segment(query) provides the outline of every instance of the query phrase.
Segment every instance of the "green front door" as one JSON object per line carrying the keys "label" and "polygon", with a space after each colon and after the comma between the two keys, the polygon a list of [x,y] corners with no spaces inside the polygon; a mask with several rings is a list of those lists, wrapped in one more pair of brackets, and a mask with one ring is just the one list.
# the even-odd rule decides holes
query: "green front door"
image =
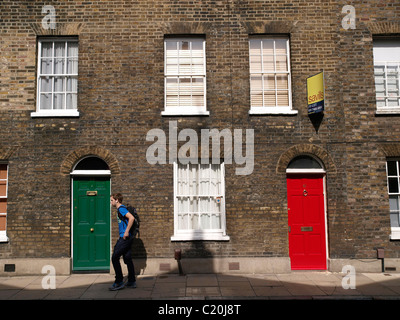
{"label": "green front door", "polygon": [[110,266],[110,179],[107,177],[74,177],[73,182],[73,271],[86,270],[109,270]]}

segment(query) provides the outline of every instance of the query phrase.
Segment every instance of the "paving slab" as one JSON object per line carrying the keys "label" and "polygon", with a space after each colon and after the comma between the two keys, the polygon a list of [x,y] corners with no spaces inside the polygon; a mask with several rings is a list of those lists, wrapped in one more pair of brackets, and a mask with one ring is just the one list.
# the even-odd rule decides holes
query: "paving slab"
{"label": "paving slab", "polygon": [[137,275],[137,289],[126,288],[118,291],[109,291],[108,289],[114,281],[114,275],[108,274],[76,274],[56,276],[56,289],[47,289],[43,287],[44,276],[28,276],[0,277],[0,300],[125,300],[143,299],[147,300],[174,299],[184,300],[231,299],[253,299],[310,300],[314,299],[353,300],[400,300],[400,274],[368,273],[356,274],[356,287],[347,289],[342,287],[342,281],[346,275],[340,273],[326,272],[294,272],[285,274],[195,274],[183,275],[175,274],[153,275]]}

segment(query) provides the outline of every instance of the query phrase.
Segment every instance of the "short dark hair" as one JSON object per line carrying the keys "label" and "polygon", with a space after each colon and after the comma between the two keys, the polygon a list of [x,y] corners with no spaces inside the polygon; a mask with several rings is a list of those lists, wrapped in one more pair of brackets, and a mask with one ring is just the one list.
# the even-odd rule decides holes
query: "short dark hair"
{"label": "short dark hair", "polygon": [[114,193],[110,196],[113,197],[116,201],[117,199],[119,203],[122,203],[123,199],[123,197],[121,193]]}

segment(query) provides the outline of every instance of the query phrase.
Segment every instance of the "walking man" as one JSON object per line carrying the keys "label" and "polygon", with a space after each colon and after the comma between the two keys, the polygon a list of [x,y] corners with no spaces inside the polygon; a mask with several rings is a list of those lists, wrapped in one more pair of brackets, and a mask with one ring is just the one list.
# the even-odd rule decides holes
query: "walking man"
{"label": "walking man", "polygon": [[130,231],[130,230],[134,223],[134,218],[133,216],[122,203],[124,197],[119,193],[111,194],[110,200],[113,207],[117,208],[118,214],[119,238],[114,248],[112,258],[112,262],[115,273],[115,282],[109,289],[113,291],[123,289],[125,285],[123,281],[123,275],[119,257],[123,256],[124,263],[127,265],[128,273],[128,282],[127,282],[125,287],[136,288],[135,272],[131,254],[131,247],[134,238]]}

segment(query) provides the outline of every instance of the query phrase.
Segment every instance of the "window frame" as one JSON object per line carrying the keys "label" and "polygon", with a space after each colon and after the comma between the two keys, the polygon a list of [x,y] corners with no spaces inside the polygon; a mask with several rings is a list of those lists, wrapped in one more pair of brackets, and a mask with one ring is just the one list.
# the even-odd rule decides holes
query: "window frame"
{"label": "window frame", "polygon": [[[31,117],[79,117],[78,104],[78,88],[79,84],[76,85],[76,92],[71,90],[71,93],[76,94],[76,109],[68,109],[67,106],[67,78],[75,78],[78,82],[79,70],[79,41],[78,37],[39,37],[37,43],[38,47],[37,56],[36,79],[36,111],[31,113]],[[67,50],[65,50],[63,73],[56,74],[53,69],[51,74],[43,74],[41,69],[42,51],[42,44],[48,42],[53,43],[53,54],[51,58],[55,60],[54,46],[56,42],[64,42],[67,47],[67,42],[76,42],[78,45],[78,56],[71,58],[76,58],[78,66],[78,72],[69,74],[66,72],[68,56]],[[64,109],[53,109],[53,97],[56,92],[54,86],[54,81],[51,81],[52,90],[51,93],[52,98],[51,109],[40,109],[41,99],[41,78],[44,77],[54,78],[59,77],[63,77],[63,91],[59,91],[64,93]],[[54,60],[53,62],[53,68],[54,66]]]}
{"label": "window frame", "polygon": [[[398,50],[400,50],[400,38],[396,37],[378,37],[373,39],[373,68],[375,89],[376,109],[376,114],[400,114],[400,57],[396,60],[392,60],[391,58],[383,60],[378,56],[376,52],[377,48],[387,47],[387,52],[392,52],[395,50],[390,50],[391,47],[398,47]],[[393,74],[396,78],[398,96],[390,96],[388,86],[388,74],[387,70],[388,66],[397,68],[397,73]],[[383,76],[384,96],[378,96],[378,92],[377,87],[379,85],[377,81],[377,70],[378,66],[384,69]],[[389,100],[397,100],[398,105],[393,106],[389,106]],[[385,101],[385,106],[379,106],[379,101]]]}
{"label": "window frame", "polygon": [[[0,181],[5,181],[6,189],[6,195],[4,196],[0,196],[1,199],[6,199],[6,204],[8,201],[8,192],[9,172],[9,164],[6,162],[4,162],[0,161],[0,165],[5,165],[6,167],[6,179],[1,179],[0,177]],[[9,238],[7,236],[7,209],[6,212],[0,212],[0,216],[5,217],[6,220],[5,225],[5,230],[0,230],[0,243],[3,242],[8,242],[9,240]]]}
{"label": "window frame", "polygon": [[[290,36],[274,35],[255,35],[249,37],[248,43],[249,49],[249,63],[250,107],[249,114],[257,115],[262,114],[278,114],[295,115],[299,112],[292,109],[292,90],[290,50]],[[277,101],[277,93],[279,89],[275,87],[274,89],[275,93],[275,106],[266,106],[264,103],[264,95],[265,89],[263,84],[262,86],[263,106],[252,106],[252,91],[253,93],[251,77],[255,75],[260,75],[263,83],[265,74],[273,74],[275,83],[276,83],[276,76],[282,74],[288,76],[288,106],[278,106]],[[276,71],[276,50],[275,41],[274,42],[274,63],[274,71],[266,71],[263,67],[263,62],[262,47],[260,51],[261,71],[259,72],[252,72],[252,66],[251,41],[260,41],[262,46],[263,40],[285,40],[286,42],[286,47],[287,71]]]}
{"label": "window frame", "polygon": [[[391,210],[390,207],[390,203],[389,206],[389,214],[392,214],[392,212],[398,212],[398,219],[400,223],[400,166],[400,158],[387,158],[386,161],[386,176],[387,192],[389,199],[389,203],[390,201],[390,197],[393,196],[397,196],[398,201],[397,203],[399,207],[399,210]],[[400,225],[399,223],[399,227],[392,227],[391,223],[390,221],[391,233],[390,238],[393,240],[400,240]],[[397,180],[397,191],[399,192],[390,192],[389,187],[389,178],[396,178]],[[390,162],[395,162],[396,164],[396,168],[397,174],[395,175],[389,175],[389,171],[388,164]]]}
{"label": "window frame", "polygon": [[[164,40],[164,109],[161,114],[165,116],[176,115],[209,115],[209,111],[207,111],[207,87],[206,64],[206,40],[204,36],[195,36],[185,37],[179,36],[181,37],[165,37]],[[190,106],[174,106],[176,107],[167,106],[167,83],[168,79],[177,79],[179,82],[179,79],[193,79],[196,78],[203,78],[203,99],[204,103],[202,106],[198,107],[192,105]],[[195,41],[202,42],[203,58],[203,73],[193,73],[193,72],[189,74],[181,73],[179,69],[180,65],[179,60],[179,49],[178,44],[182,41]],[[177,65],[178,71],[176,74],[172,73],[169,73],[167,66],[167,43],[172,43],[170,42],[176,43],[178,55],[177,59],[178,61]],[[179,83],[177,86],[179,91]]]}
{"label": "window frame", "polygon": [[[224,162],[220,163],[220,187],[221,195],[208,195],[208,197],[215,197],[220,197],[221,205],[220,219],[221,227],[220,229],[179,229],[178,222],[179,217],[178,206],[178,198],[183,196],[178,194],[178,172],[179,168],[176,160],[173,165],[173,177],[174,181],[173,185],[174,191],[174,234],[171,238],[171,241],[189,241],[204,240],[227,241],[231,239],[226,233],[226,223],[225,200],[225,171]],[[193,197],[199,197],[199,195],[193,195]],[[198,166],[202,165],[199,161]],[[207,165],[209,165],[211,169],[211,163]],[[192,194],[187,196],[192,197]],[[207,197],[203,195],[202,197]]]}

